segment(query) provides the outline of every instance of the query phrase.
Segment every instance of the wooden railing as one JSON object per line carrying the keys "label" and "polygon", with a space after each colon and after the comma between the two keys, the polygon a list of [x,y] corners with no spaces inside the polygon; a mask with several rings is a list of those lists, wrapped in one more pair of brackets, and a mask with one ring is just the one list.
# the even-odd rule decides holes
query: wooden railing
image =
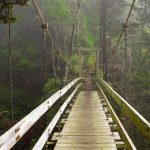
{"label": "wooden railing", "polygon": [[136,150],[136,148],[133,143],[131,139],[123,126],[117,115],[111,105],[109,101],[105,95],[102,89],[99,85],[100,84],[96,83],[97,85],[98,90],[103,98],[105,102],[105,103],[107,106],[107,108],[111,115],[113,120],[117,126],[117,128],[122,140],[124,141],[125,145],[128,150]]}
{"label": "wooden railing", "polygon": [[98,78],[98,82],[104,91],[105,90],[110,95],[120,108],[123,113],[130,119],[140,132],[150,141],[150,123],[139,113],[124,99],[116,92],[113,90],[111,86],[102,79],[100,78]]}
{"label": "wooden railing", "polygon": [[[8,150],[12,148],[20,139],[43,115],[44,114],[51,108],[54,103],[58,100],[66,93],[79,81],[81,81],[82,78],[78,78],[74,80],[62,89],[57,92],[54,94],[40,105],[29,114],[26,116],[9,130],[3,135],[0,138],[0,150]],[[57,113],[48,127],[45,131],[40,139],[42,139],[44,144],[45,141],[48,137],[47,137],[51,132],[59,119],[59,118],[66,107],[68,103],[74,95],[79,87],[81,85],[77,86],[73,93],[72,93],[62,107],[61,107],[59,112]],[[39,143],[42,145],[40,147],[44,146],[43,145],[40,141],[42,140],[39,140],[38,142],[34,149],[38,149],[36,148]],[[39,147],[38,148],[39,150]]]}
{"label": "wooden railing", "polygon": [[49,136],[53,130],[56,124],[66,108],[69,103],[73,97],[74,96],[81,85],[80,83],[76,88],[64,103],[58,111],[57,113],[52,120],[42,135],[34,147],[33,150],[41,150],[44,146],[46,142],[49,137]]}

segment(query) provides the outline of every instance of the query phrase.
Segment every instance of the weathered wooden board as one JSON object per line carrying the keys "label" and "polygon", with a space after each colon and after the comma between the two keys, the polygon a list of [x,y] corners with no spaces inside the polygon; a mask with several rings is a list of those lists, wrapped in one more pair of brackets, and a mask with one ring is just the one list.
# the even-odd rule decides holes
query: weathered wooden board
{"label": "weathered wooden board", "polygon": [[35,109],[29,114],[26,116],[20,121],[9,130],[3,135],[0,138],[0,150],[8,150],[12,148],[20,139],[35,123],[36,122],[37,122],[46,111],[49,110],[52,105],[61,97],[76,83],[80,80],[82,79],[80,78],[78,78],[74,80],[69,84],[61,90],[57,92],[49,98],[39,106]]}
{"label": "weathered wooden board", "polygon": [[116,148],[116,145],[113,143],[98,143],[92,144],[94,143],[90,143],[84,142],[86,143],[82,142],[84,143],[80,142],[75,142],[77,141],[73,142],[76,144],[71,144],[65,143],[67,144],[63,143],[65,144],[57,144],[57,147],[62,148],[78,148],[78,150],[82,150],[82,148],[87,148],[91,147],[91,148],[95,147],[103,149],[104,148]]}
{"label": "weathered wooden board", "polygon": [[71,110],[69,115],[65,122],[64,128],[63,129],[61,133],[56,133],[53,137],[53,139],[57,139],[58,140],[56,145],[55,148],[57,150],[70,149],[68,150],[74,149],[72,150],[78,149],[82,150],[87,149],[93,150],[95,149],[112,150],[116,150],[116,146],[115,141],[116,139],[120,140],[120,137],[118,133],[114,133],[114,135],[113,136],[108,122],[113,120],[111,119],[107,120],[105,113],[100,102],[100,100],[96,91],[87,91],[89,92],[84,91],[86,92],[81,92],[78,96],[76,101],[72,109]]}
{"label": "weathered wooden board", "polygon": [[[88,147],[84,147],[84,145],[79,145],[80,149],[83,150],[117,150],[117,148],[101,148],[100,146],[98,147],[97,145],[97,147],[94,145],[90,147],[90,146],[86,144],[87,146]],[[65,148],[67,147],[63,148],[60,144],[60,147],[55,148],[55,150],[61,150],[59,149],[64,150],[79,150],[79,148],[75,148],[71,147]]]}
{"label": "weathered wooden board", "polygon": [[71,139],[75,139],[75,138],[79,140],[82,136],[82,139],[84,135],[84,139],[88,138],[89,140],[89,137],[94,138],[92,137],[96,138],[95,137],[101,142],[102,141],[108,141],[106,142],[114,140],[116,141],[120,141],[121,140],[119,134],[116,132],[112,133],[114,134],[106,135],[102,135],[99,133],[95,131],[96,132],[86,133],[82,134],[82,132],[80,135],[80,132],[72,133],[68,133],[64,132],[60,134],[61,133],[55,133],[53,137],[53,140],[57,140],[62,138],[66,140],[67,139],[69,138],[69,140]]}

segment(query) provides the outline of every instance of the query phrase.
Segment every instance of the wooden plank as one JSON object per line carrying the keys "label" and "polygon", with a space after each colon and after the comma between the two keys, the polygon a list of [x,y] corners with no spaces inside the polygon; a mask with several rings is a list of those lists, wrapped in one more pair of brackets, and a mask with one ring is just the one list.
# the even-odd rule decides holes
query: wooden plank
{"label": "wooden plank", "polygon": [[113,138],[113,135],[111,131],[110,130],[100,131],[98,133],[97,129],[95,132],[90,132],[84,131],[80,132],[82,131],[79,132],[75,131],[77,132],[73,131],[75,132],[71,131],[73,132],[65,131],[60,135],[67,136],[79,136],[77,137],[87,135],[90,137],[90,134],[92,136],[96,135],[94,136],[97,136],[98,139],[98,136],[112,136]]}
{"label": "wooden plank", "polygon": [[[107,119],[105,114],[100,114],[98,111],[96,114],[95,113],[94,114],[91,112],[91,114],[89,113],[86,114],[86,113],[82,113],[82,115],[80,115],[81,113],[80,114],[74,114],[73,116],[70,112],[71,115],[70,114],[68,118],[71,118],[72,120],[75,120],[76,119],[80,120],[81,117],[83,119],[86,120],[86,117],[90,117],[91,119],[94,119],[95,117],[97,117],[97,120],[106,120]],[[88,109],[88,107],[86,107]],[[76,111],[78,111],[77,109]],[[103,109],[102,111],[104,111]],[[94,116],[96,116],[94,117]],[[100,111],[100,110],[99,110]],[[93,115],[92,115],[93,114]],[[111,119],[110,120],[111,120]]]}
{"label": "wooden plank", "polygon": [[[90,119],[90,120],[85,119],[84,117],[76,118],[72,118],[70,119],[72,123],[77,122],[75,121],[82,123],[88,123],[86,124],[91,123],[93,123],[93,120],[95,124],[98,123],[96,124],[100,124],[103,123],[101,124],[105,123],[105,119],[106,120],[109,122],[112,122],[112,119],[110,118],[107,120],[106,118],[104,119],[99,119],[98,116],[96,121],[94,118],[94,116],[90,117],[89,115]],[[87,117],[89,116],[84,116]]]}
{"label": "wooden plank", "polygon": [[121,141],[117,141],[116,144],[117,148],[122,149],[124,148],[125,144],[125,143]]}
{"label": "wooden plank", "polygon": [[[86,127],[87,129],[92,130],[92,129],[95,130],[107,127],[110,128],[109,124],[103,125],[105,124],[97,124],[99,125],[91,124],[93,125],[87,124]],[[64,124],[66,125],[62,128],[64,129],[68,128],[73,129],[79,129],[84,130],[85,129],[85,125],[83,124],[76,124],[78,125],[72,124],[66,124],[68,125]]]}
{"label": "wooden plank", "polygon": [[99,135],[99,137],[103,137],[106,136],[104,137],[111,136],[114,138],[114,136],[112,136],[112,133],[108,131],[103,131],[105,132],[100,131],[88,132],[85,131],[81,132],[70,132],[66,131],[68,132],[64,131],[62,135],[61,133],[60,135],[65,136],[86,136],[84,135],[91,137],[89,136],[93,137],[91,136],[97,136],[97,139]]}
{"label": "wooden plank", "polygon": [[99,86],[97,82],[97,86],[100,91],[102,96],[103,96],[104,99],[111,114],[113,118],[113,119],[117,125],[118,129],[122,139],[123,139],[127,147],[127,149],[132,150],[136,150],[136,148],[133,143],[125,129],[122,124],[115,112],[112,107],[104,93],[100,86]]}
{"label": "wooden plank", "polygon": [[78,144],[104,144],[109,145],[110,148],[112,144],[113,146],[111,147],[117,147],[116,146],[114,140],[110,139],[109,142],[106,138],[105,140],[100,138],[100,139],[96,136],[88,136],[88,138],[83,137],[79,137],[78,135],[78,137],[70,139],[69,137],[65,139],[59,139],[57,143],[58,144],[73,144],[78,146]]}
{"label": "wooden plank", "polygon": [[53,136],[52,140],[57,140],[62,138],[62,136],[65,140],[69,138],[70,139],[75,138],[79,140],[81,138],[87,139],[86,138],[86,136],[89,140],[89,136],[91,138],[95,137],[93,138],[96,138],[101,141],[101,140],[104,141],[102,140],[113,141],[114,143],[114,139],[116,141],[117,139],[117,141],[121,140],[119,134],[116,132],[112,133],[114,134],[104,135],[99,134],[101,133],[95,132],[84,133],[82,134],[81,132],[81,134],[78,132],[74,133],[76,132],[73,133],[67,132],[68,133],[64,132],[62,133],[55,133]]}
{"label": "wooden plank", "polygon": [[4,134],[0,137],[0,149],[3,150],[7,150],[12,148],[20,139],[35,123],[36,122],[37,122],[46,111],[50,109],[53,104],[61,97],[76,83],[82,79],[83,78],[78,78],[74,80],[61,90],[57,92],[54,94],[44,102],[35,109],[29,114],[26,116],[20,121]]}
{"label": "wooden plank", "polygon": [[90,149],[95,148],[103,148],[101,149],[106,148],[116,148],[116,144],[114,143],[98,143],[92,144],[94,143],[90,144],[92,143],[86,143],[88,142],[82,143],[78,142],[74,144],[66,144],[68,143],[61,144],[57,144],[57,148],[67,148],[65,149],[72,148],[78,148],[78,150],[82,149],[83,148],[92,148]]}
{"label": "wooden plank", "polygon": [[72,129],[71,126],[66,126],[66,124],[64,128],[63,126],[63,130],[66,131],[66,130],[71,131],[78,130],[79,128],[84,131],[89,130],[90,131],[97,130],[101,130],[99,131],[104,130],[110,130],[110,126],[109,125],[107,126],[93,126],[95,127],[91,126],[87,126],[88,128],[83,127],[85,126],[74,126]]}
{"label": "wooden plank", "polygon": [[[110,130],[109,126],[108,128],[99,128],[101,127],[97,128],[97,131],[96,128],[93,132],[93,134],[95,130],[97,134],[98,130],[99,132],[102,131],[100,132],[106,131],[110,131]],[[76,130],[80,128],[74,128],[72,129],[66,128],[62,130],[65,132],[73,132],[78,131]],[[87,128],[89,129],[84,128],[84,130],[83,128],[81,134],[83,132],[87,132],[88,134],[88,130],[89,132],[93,130],[94,129],[91,129]]]}
{"label": "wooden plank", "polygon": [[70,150],[71,149],[94,149],[107,148],[112,150],[113,148],[116,149],[115,139],[119,141],[120,137],[118,133],[114,133],[114,136],[110,130],[109,121],[112,121],[112,119],[107,120],[106,117],[104,110],[102,108],[97,92],[95,91],[93,92],[89,91],[87,92],[81,92],[78,96],[76,101],[73,107],[70,112],[69,116],[66,121],[65,119],[65,124],[63,129],[61,133],[55,133],[52,139],[56,139],[58,140],[56,144],[55,149],[61,149],[65,148]]}
{"label": "wooden plank", "polygon": [[116,92],[114,91],[110,85],[100,78],[99,79],[99,80],[102,86],[113,98],[120,107],[122,107],[121,109],[131,120],[137,127],[146,138],[150,141],[150,123],[139,113],[124,99]]}
{"label": "wooden plank", "polygon": [[[85,148],[80,146],[80,149],[85,150],[117,150],[117,148],[103,148],[97,147],[99,148],[93,147],[87,147]],[[66,150],[66,148],[59,147],[54,150]],[[67,149],[72,150],[79,150],[79,148],[74,148],[70,147]]]}
{"label": "wooden plank", "polygon": [[[109,124],[105,123],[107,124],[97,124],[91,123],[93,124],[86,124],[86,127],[89,128],[96,128],[99,127],[97,128],[104,127],[110,127]],[[76,124],[70,124],[72,123],[68,124],[66,122],[65,126],[68,125],[66,126],[71,128],[75,127],[78,128],[76,127],[83,129],[81,128],[85,128],[85,124],[80,123]]]}

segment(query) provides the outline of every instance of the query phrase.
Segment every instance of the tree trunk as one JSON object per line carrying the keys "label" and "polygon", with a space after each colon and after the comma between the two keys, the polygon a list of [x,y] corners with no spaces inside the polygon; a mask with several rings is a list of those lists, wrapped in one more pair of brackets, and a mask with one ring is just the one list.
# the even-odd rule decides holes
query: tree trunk
{"label": "tree trunk", "polygon": [[102,12],[101,16],[102,14],[101,18],[101,22],[102,28],[101,26],[102,30],[101,28],[102,32],[101,30],[102,34],[101,32],[102,36],[102,55],[103,59],[102,57],[103,69],[103,74],[104,76],[103,77],[106,81],[107,79],[107,46],[106,31],[106,8],[107,10],[106,5],[106,0],[101,0],[101,8],[102,6],[101,10],[102,8],[101,14]]}
{"label": "tree trunk", "polygon": [[81,8],[78,8],[74,17],[74,21],[72,27],[72,31],[70,40],[69,49],[69,56],[73,55],[72,54],[73,49],[74,45],[75,36],[75,32],[77,27],[78,21],[78,17],[79,9]]}
{"label": "tree trunk", "polygon": [[99,58],[100,69],[101,68],[102,62],[102,49],[103,43],[102,39],[103,35],[103,30],[102,17],[103,12],[102,9],[102,0],[100,0],[100,43],[99,56],[100,60]]}
{"label": "tree trunk", "polygon": [[68,48],[68,52],[69,56],[68,57],[68,61],[65,66],[65,74],[64,81],[63,79],[64,85],[68,82],[67,81],[69,72],[70,64],[71,66],[70,61],[70,59],[72,55],[73,48],[75,43],[74,44],[75,40],[75,33],[78,29],[77,30],[78,26],[78,17],[79,11],[81,7],[81,0],[77,0],[77,8],[76,12],[74,16],[74,21],[72,27],[72,31],[70,41],[70,43]]}

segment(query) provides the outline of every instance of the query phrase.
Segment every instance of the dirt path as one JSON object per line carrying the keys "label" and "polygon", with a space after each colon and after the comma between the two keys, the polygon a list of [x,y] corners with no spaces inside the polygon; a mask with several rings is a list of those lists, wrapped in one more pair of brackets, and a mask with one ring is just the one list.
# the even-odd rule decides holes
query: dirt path
{"label": "dirt path", "polygon": [[97,88],[96,87],[93,81],[94,73],[94,71],[87,67],[85,67],[83,73],[84,79],[85,77],[85,82],[83,88],[83,90],[88,91],[93,91]]}

